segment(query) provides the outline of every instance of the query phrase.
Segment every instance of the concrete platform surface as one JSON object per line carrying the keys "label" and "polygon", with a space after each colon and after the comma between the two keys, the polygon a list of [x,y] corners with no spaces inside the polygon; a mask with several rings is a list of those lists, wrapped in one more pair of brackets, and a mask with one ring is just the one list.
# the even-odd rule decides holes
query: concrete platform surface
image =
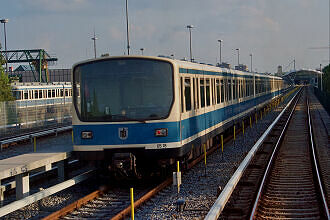
{"label": "concrete platform surface", "polygon": [[70,157],[71,153],[72,152],[57,152],[53,153],[30,153],[17,156],[1,160],[0,161],[0,180],[6,178],[15,176],[19,174],[25,173],[32,170],[46,166],[48,166],[53,163],[64,160]]}

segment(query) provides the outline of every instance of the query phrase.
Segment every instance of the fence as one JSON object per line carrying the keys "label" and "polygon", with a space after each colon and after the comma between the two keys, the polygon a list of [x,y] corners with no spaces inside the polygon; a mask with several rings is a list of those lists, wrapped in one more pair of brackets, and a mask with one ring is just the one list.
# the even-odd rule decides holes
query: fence
{"label": "fence", "polygon": [[61,126],[67,125],[71,123],[71,102],[62,103],[56,104],[55,103],[47,105],[39,106],[22,106],[16,101],[9,102],[0,102],[0,138],[19,135],[25,133],[39,130],[52,127]]}
{"label": "fence", "polygon": [[330,94],[320,90],[321,89],[319,89],[315,87],[314,88],[314,93],[317,97],[321,103],[328,113],[329,115],[330,113]]}

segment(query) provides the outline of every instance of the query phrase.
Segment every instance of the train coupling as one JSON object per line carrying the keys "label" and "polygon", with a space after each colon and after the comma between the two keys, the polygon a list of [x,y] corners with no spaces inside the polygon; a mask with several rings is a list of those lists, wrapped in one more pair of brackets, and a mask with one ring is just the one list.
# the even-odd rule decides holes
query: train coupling
{"label": "train coupling", "polygon": [[137,172],[136,171],[136,156],[131,153],[115,153],[112,158],[112,166],[111,166],[114,170],[117,173],[124,176],[138,176]]}

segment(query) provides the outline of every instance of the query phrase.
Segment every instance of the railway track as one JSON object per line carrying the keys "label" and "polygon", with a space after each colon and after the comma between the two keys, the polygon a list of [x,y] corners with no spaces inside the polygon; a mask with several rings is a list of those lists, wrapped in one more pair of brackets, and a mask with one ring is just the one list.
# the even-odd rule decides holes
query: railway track
{"label": "railway track", "polygon": [[310,147],[314,144],[310,124],[309,111],[306,102],[306,92],[304,89],[295,102],[273,129],[268,137],[264,142],[247,168],[225,207],[220,219],[285,219],[299,218],[306,219],[329,219],[329,213],[321,185],[321,179],[318,175],[316,158],[314,150]]}
{"label": "railway track", "polygon": [[39,137],[46,136],[50,135],[55,134],[57,135],[58,133],[67,131],[72,129],[72,126],[70,125],[66,125],[68,126],[54,127],[50,127],[46,129],[38,130],[24,133],[20,135],[18,135],[7,137],[0,138],[0,149],[2,152],[3,148],[5,148],[11,145],[21,142],[29,140],[31,140],[31,143],[34,137]]}
{"label": "railway track", "polygon": [[[62,209],[46,217],[45,219],[59,219],[100,218],[104,218],[121,219],[130,214],[130,207],[128,189],[116,188],[108,191],[98,190],[74,202]],[[134,206],[137,208],[143,204],[144,204],[142,209],[146,209],[146,207],[152,206],[153,202],[146,202],[152,197],[158,193],[158,197],[165,197],[169,195],[173,195],[173,189],[167,186],[171,185],[172,181],[171,177],[154,188],[145,189],[134,188],[134,198],[137,199]],[[192,215],[196,217],[204,215],[208,212],[207,204],[203,209],[203,204],[200,208],[187,208],[187,211],[192,213]],[[200,161],[205,159],[203,155],[202,156],[188,165],[188,169],[192,167]],[[208,154],[212,153],[214,150],[219,149],[219,145],[214,148],[209,150]],[[229,137],[224,140],[224,142],[230,141],[233,138]],[[171,203],[177,199],[170,199]],[[200,178],[195,176],[195,180]],[[210,184],[205,184],[210,188]],[[168,205],[172,207],[173,203]],[[219,185],[217,186],[211,186],[217,188]]]}
{"label": "railway track", "polygon": [[311,121],[308,102],[306,98],[306,91],[304,91],[298,102],[282,143],[275,158],[271,161],[261,185],[251,214],[251,218],[261,219],[266,218],[276,218],[280,219],[285,218],[322,219],[329,218],[329,211],[327,206],[317,165],[313,143],[313,137],[311,129]]}

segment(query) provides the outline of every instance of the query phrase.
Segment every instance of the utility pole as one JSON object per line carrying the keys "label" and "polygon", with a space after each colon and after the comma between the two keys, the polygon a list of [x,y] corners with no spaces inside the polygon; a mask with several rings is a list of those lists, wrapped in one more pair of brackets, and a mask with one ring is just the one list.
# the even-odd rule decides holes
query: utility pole
{"label": "utility pole", "polygon": [[6,66],[6,71],[8,74],[8,60],[7,47],[6,32],[6,23],[8,23],[9,19],[1,19],[0,22],[4,24],[4,34],[5,46],[5,50]]}
{"label": "utility pole", "polygon": [[130,49],[129,34],[129,25],[128,10],[128,0],[126,0],[126,21],[127,37],[127,47],[128,55],[130,55]]}
{"label": "utility pole", "polygon": [[320,64],[321,80],[321,84],[320,82],[321,86],[321,91],[323,91],[323,75],[322,68],[322,64]]}
{"label": "utility pole", "polygon": [[251,52],[250,56],[251,64],[251,72],[253,72],[252,60],[252,56],[253,56]]}
{"label": "utility pole", "polygon": [[239,54],[240,56],[239,51],[241,49],[237,48],[236,50],[238,51],[238,69],[239,67],[239,62],[240,64],[239,59]]}
{"label": "utility pole", "polygon": [[224,41],[220,39],[218,41],[220,45],[219,44],[220,48],[219,50],[220,54],[219,64],[220,66],[222,62],[221,57],[221,43]]}
{"label": "utility pole", "polygon": [[95,35],[95,29],[94,32],[94,36],[95,37],[91,38],[94,42],[94,56],[96,59],[96,40],[98,39]]}
{"label": "utility pole", "polygon": [[189,30],[190,36],[190,61],[192,62],[193,61],[192,54],[192,38],[191,29],[195,27],[192,25],[188,25],[186,26]]}

